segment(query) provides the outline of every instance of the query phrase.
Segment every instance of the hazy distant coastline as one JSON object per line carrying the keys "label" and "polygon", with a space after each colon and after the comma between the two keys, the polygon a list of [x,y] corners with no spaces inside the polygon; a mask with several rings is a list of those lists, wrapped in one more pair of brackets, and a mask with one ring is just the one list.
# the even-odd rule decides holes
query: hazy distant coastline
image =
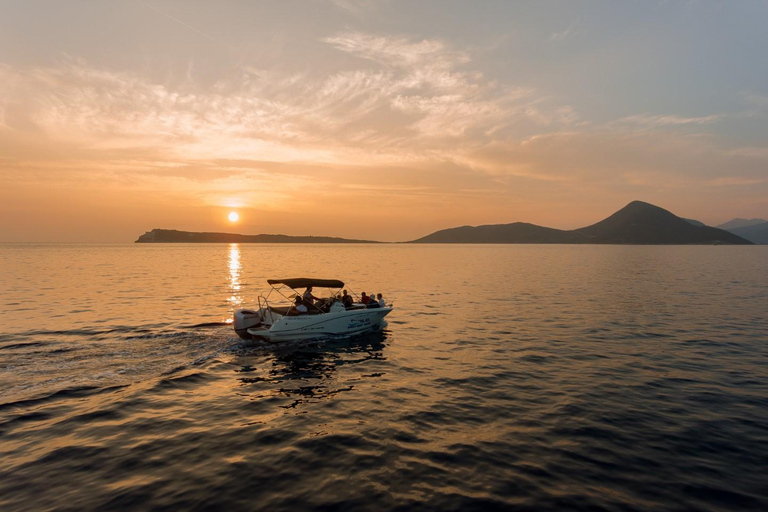
{"label": "hazy distant coastline", "polygon": [[[486,244],[616,244],[639,245],[712,245],[716,244],[737,245],[749,245],[753,243],[764,243],[761,238],[750,241],[749,234],[758,233],[764,237],[765,230],[762,224],[750,226],[746,229],[741,226],[728,230],[707,226],[695,220],[681,218],[660,207],[640,201],[633,201],[617,212],[596,224],[573,230],[563,230],[519,222],[508,224],[457,227],[441,230],[407,243]],[[244,235],[240,234],[203,232],[192,232],[164,229],[154,229],[138,237],[136,243],[383,243],[375,241],[322,236],[293,236],[277,234]]]}
{"label": "hazy distant coastline", "polygon": [[479,226],[475,227],[467,226],[442,230],[413,241],[413,243],[479,243],[596,244],[659,245],[750,245],[752,242],[729,231],[707,226],[698,221],[681,218],[660,207],[640,201],[633,201],[612,215],[597,223],[582,228],[571,230],[561,230],[524,223]]}
{"label": "hazy distant coastline", "polygon": [[336,243],[369,243],[374,244],[382,242],[322,236],[293,236],[278,234],[269,234],[247,235],[227,233],[205,232],[191,232],[167,229],[153,229],[140,236],[134,243]]}

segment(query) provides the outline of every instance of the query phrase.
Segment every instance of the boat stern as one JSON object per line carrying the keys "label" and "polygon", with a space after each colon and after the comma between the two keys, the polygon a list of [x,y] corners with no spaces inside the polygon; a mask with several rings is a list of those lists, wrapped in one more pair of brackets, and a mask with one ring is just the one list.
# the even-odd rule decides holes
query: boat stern
{"label": "boat stern", "polygon": [[234,320],[233,325],[235,331],[240,338],[246,340],[252,340],[252,335],[248,333],[248,329],[255,327],[263,323],[264,319],[262,310],[242,309],[237,309],[234,314]]}

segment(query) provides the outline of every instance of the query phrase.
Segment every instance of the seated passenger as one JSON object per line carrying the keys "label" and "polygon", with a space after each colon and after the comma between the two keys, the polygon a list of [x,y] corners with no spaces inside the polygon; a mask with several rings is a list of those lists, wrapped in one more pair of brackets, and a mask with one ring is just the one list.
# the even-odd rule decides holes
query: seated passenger
{"label": "seated passenger", "polygon": [[308,308],[303,302],[302,296],[297,295],[294,302],[294,305],[292,305],[288,312],[288,315],[291,316],[299,315],[308,313]]}
{"label": "seated passenger", "polygon": [[354,301],[351,295],[348,294],[346,289],[344,289],[342,294],[341,301],[345,308],[347,308],[351,307]]}
{"label": "seated passenger", "polygon": [[369,296],[367,296],[365,292],[362,292],[361,295],[361,303],[367,305],[371,299]]}
{"label": "seated passenger", "polygon": [[371,294],[369,298],[369,302],[367,303],[366,307],[370,309],[375,308],[379,308],[380,306],[375,297],[375,294]]}
{"label": "seated passenger", "polygon": [[378,293],[376,297],[377,297],[379,305],[379,306],[383,308],[386,307],[386,303],[381,293]]}

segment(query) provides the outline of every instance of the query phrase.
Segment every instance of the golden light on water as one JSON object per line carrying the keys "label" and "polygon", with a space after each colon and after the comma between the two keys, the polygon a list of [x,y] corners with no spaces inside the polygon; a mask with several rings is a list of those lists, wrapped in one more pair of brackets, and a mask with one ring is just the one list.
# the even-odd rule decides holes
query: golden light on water
{"label": "golden light on water", "polygon": [[[239,308],[243,301],[241,293],[241,282],[240,277],[241,271],[240,250],[238,244],[230,244],[228,257],[229,277],[229,286],[231,294],[227,299],[232,311]],[[224,320],[227,322],[231,322],[231,317]]]}
{"label": "golden light on water", "polygon": [[239,215],[237,212],[233,211],[229,213],[228,218],[230,222],[234,223],[238,221],[239,219]]}

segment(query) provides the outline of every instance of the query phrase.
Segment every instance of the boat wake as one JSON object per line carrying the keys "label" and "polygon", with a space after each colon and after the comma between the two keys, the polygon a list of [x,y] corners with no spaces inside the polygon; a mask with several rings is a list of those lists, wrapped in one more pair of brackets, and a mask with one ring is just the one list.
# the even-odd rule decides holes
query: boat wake
{"label": "boat wake", "polygon": [[238,345],[236,337],[227,323],[204,323],[176,330],[165,328],[130,327],[124,326],[111,329],[84,329],[61,331],[47,331],[39,330],[0,337],[0,351],[4,355],[0,364],[0,380],[5,383],[0,392],[0,404],[46,396],[71,388],[97,388],[128,385],[140,381],[178,372],[192,365],[200,365],[215,358],[224,350]]}
{"label": "boat wake", "polygon": [[383,332],[330,335],[309,339],[281,341],[277,343],[259,340],[246,341],[236,337],[229,322],[206,322],[175,330],[165,328],[129,327],[59,331],[33,331],[0,338],[0,351],[4,355],[0,367],[0,379],[5,384],[0,391],[0,405],[41,398],[71,389],[96,389],[126,386],[139,382],[180,374],[191,368],[203,366],[218,360],[245,356],[284,355],[312,347],[328,347],[332,349],[338,345],[378,342],[387,335]]}

